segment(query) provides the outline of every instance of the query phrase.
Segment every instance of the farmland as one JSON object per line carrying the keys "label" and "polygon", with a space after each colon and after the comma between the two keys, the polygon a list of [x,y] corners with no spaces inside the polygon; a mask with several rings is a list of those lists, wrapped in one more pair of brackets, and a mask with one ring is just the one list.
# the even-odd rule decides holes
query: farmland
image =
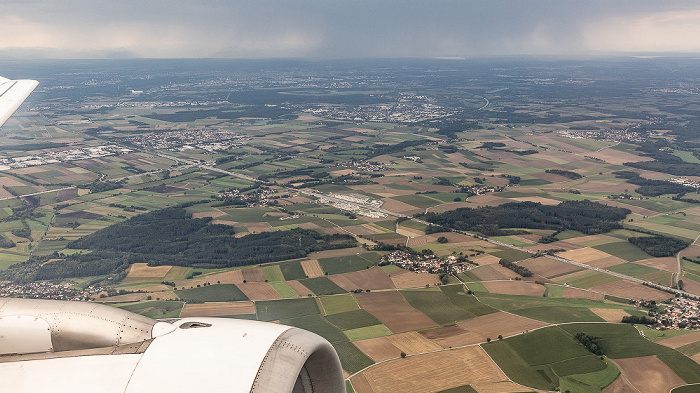
{"label": "farmland", "polygon": [[[682,287],[690,295],[700,295],[700,246],[695,244],[674,255],[653,257],[627,239],[663,235],[687,243],[700,237],[700,214],[697,191],[671,192],[679,176],[696,183],[699,149],[694,131],[697,97],[670,80],[647,77],[659,71],[653,60],[639,60],[625,76],[616,64],[501,63],[483,67],[475,63],[414,64],[407,68],[349,65],[332,73],[309,64],[269,74],[213,67],[208,75],[178,64],[187,82],[172,80],[172,74],[146,62],[137,71],[126,66],[113,74],[147,72],[155,82],[125,76],[143,96],[117,91],[91,74],[70,69],[61,81],[47,75],[44,101],[6,123],[1,141],[0,212],[0,271],[4,295],[96,300],[155,318],[215,316],[279,322],[319,333],[335,346],[354,392],[518,392],[539,389],[592,393],[606,389],[660,391],[699,381],[700,340],[689,330],[656,330],[619,324],[623,316],[644,316],[659,311],[631,301],[652,300],[660,305],[674,295],[664,290]],[[436,266],[401,267],[381,259],[397,249],[433,260]],[[573,337],[581,331],[600,338],[602,358],[584,350]],[[686,64],[678,77],[691,84],[697,80],[695,65]],[[166,211],[180,214],[167,220],[147,221]],[[76,89],[87,80],[97,81],[90,91]],[[628,86],[650,82],[641,94]],[[688,166],[689,175],[673,174]]]}

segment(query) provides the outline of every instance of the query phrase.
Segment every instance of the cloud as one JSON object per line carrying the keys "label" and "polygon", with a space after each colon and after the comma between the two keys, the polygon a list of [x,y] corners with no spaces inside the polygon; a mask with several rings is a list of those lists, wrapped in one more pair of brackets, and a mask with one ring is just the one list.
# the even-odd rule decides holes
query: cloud
{"label": "cloud", "polygon": [[98,57],[127,54],[139,57],[229,57],[252,58],[285,57],[335,58],[356,57],[464,57],[527,54],[577,54],[595,51],[638,52],[651,51],[699,51],[700,45],[693,40],[700,32],[700,8],[689,0],[652,1],[648,0],[533,0],[525,1],[503,0],[254,0],[60,0],[5,0],[0,18],[0,50],[13,50],[17,53],[44,53],[48,56],[72,57],[93,54]]}

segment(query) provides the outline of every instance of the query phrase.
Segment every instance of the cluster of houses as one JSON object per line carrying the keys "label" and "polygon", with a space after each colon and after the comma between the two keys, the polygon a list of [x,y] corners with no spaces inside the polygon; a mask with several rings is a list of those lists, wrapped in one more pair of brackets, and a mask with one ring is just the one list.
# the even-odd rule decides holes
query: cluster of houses
{"label": "cluster of houses", "polygon": [[386,165],[376,162],[365,160],[354,160],[352,161],[339,163],[335,166],[349,168],[355,168],[362,171],[373,172],[386,170]]}
{"label": "cluster of houses", "polygon": [[69,283],[63,284],[55,284],[48,282],[35,282],[24,284],[17,284],[10,281],[0,281],[0,297],[16,297],[40,299],[86,301],[105,290],[104,288],[91,286],[81,290],[74,289],[73,284]]}
{"label": "cluster of houses", "polygon": [[671,300],[670,304],[665,306],[665,313],[658,318],[661,322],[654,326],[660,329],[664,327],[668,329],[695,329],[700,328],[700,301],[681,297],[676,297]]}
{"label": "cluster of houses", "polygon": [[472,266],[460,261],[456,256],[449,256],[446,258],[441,258],[433,254],[415,254],[404,251],[398,250],[390,253],[382,257],[382,262],[393,264],[407,270],[422,273],[430,273],[434,274],[445,273],[459,273],[470,269]]}

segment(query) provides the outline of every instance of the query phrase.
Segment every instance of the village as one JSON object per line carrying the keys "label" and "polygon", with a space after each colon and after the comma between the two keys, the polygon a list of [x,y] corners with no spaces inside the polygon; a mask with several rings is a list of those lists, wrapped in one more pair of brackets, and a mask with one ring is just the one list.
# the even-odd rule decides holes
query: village
{"label": "village", "polygon": [[427,254],[415,254],[404,251],[398,250],[382,257],[382,262],[396,265],[404,269],[420,273],[429,273],[433,274],[442,273],[454,274],[461,273],[468,270],[474,266],[459,261],[458,257],[452,255],[445,258],[441,258],[431,253]]}
{"label": "village", "polygon": [[105,290],[104,288],[91,286],[81,290],[74,289],[74,283],[56,284],[46,281],[21,284],[14,283],[10,281],[0,281],[0,297],[15,297],[39,299],[67,300],[76,301],[86,301]]}

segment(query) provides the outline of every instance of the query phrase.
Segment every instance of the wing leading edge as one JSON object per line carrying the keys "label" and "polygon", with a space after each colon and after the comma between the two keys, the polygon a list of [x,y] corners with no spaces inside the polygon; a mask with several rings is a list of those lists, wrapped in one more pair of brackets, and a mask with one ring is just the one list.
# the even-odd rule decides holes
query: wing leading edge
{"label": "wing leading edge", "polygon": [[11,80],[0,77],[0,127],[4,124],[9,117],[13,114],[38,85],[38,82],[34,80]]}

